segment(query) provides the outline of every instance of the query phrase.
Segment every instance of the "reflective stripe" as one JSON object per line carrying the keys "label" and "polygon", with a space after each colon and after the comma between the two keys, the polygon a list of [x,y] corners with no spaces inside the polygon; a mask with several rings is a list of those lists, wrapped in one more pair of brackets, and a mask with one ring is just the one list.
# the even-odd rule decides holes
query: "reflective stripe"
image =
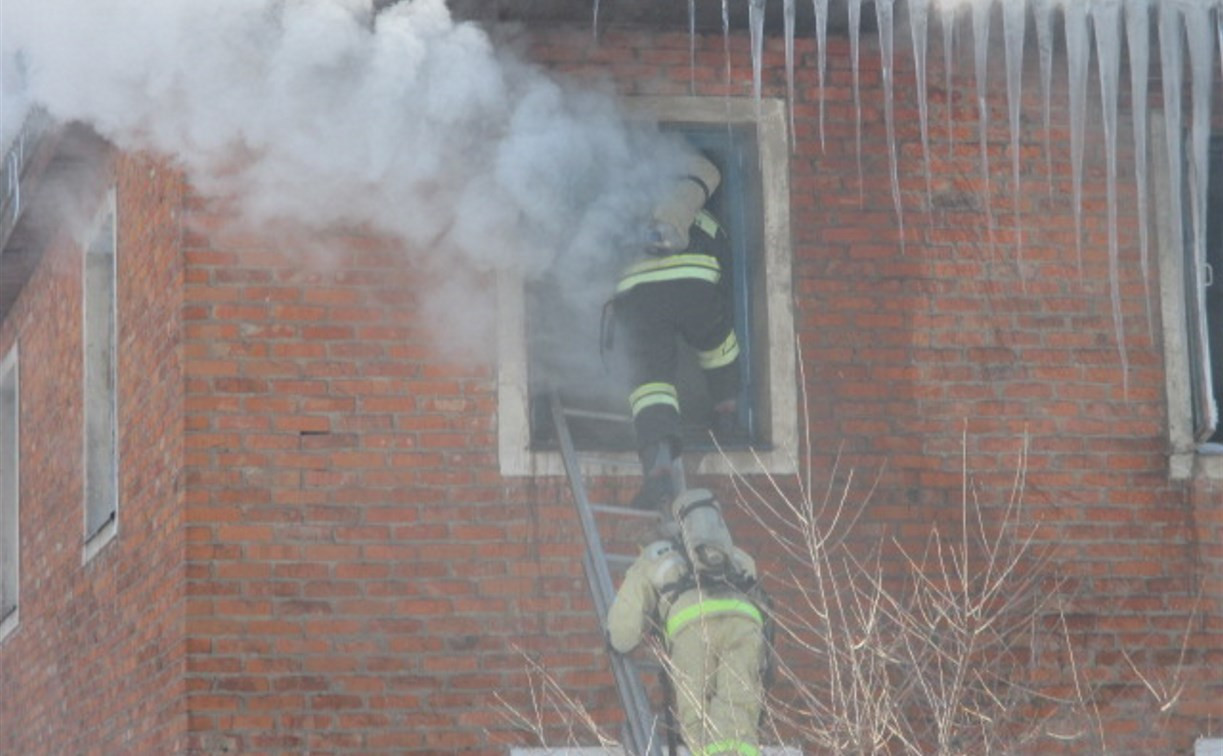
{"label": "reflective stripe", "polygon": [[738,356],[740,351],[735,332],[732,329],[721,345],[710,350],[699,352],[698,359],[700,367],[704,369],[712,369],[731,364]]}
{"label": "reflective stripe", "polygon": [[678,254],[655,259],[644,260],[628,267],[622,275],[615,290],[617,294],[623,293],[640,284],[664,281],[689,279],[700,280],[716,283],[720,282],[721,272],[717,259],[709,255],[693,254]]}
{"label": "reflective stripe", "polygon": [[648,407],[661,404],[671,406],[678,412],[679,408],[677,391],[674,385],[660,382],[642,384],[629,395],[629,401],[633,418]]}
{"label": "reflective stripe", "polygon": [[668,618],[666,624],[666,634],[669,639],[690,622],[706,615],[722,613],[731,613],[745,616],[763,625],[763,619],[758,609],[750,602],[738,599],[706,599],[683,609]]}
{"label": "reflective stripe", "polygon": [[705,210],[700,210],[696,216],[692,224],[711,238],[716,238],[721,229],[717,219]]}
{"label": "reflective stripe", "polygon": [[711,744],[694,752],[692,756],[710,756],[721,753],[737,753],[746,756],[759,756],[760,752],[757,747],[747,742],[735,740],[723,740]]}

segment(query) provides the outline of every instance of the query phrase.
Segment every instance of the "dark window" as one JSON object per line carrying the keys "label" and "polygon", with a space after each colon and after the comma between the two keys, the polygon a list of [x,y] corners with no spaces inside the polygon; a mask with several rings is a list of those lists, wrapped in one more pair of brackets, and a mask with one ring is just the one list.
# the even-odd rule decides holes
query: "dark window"
{"label": "dark window", "polygon": [[20,459],[18,447],[19,404],[17,351],[14,346],[0,364],[0,625],[17,610],[19,602],[19,465]]}
{"label": "dark window", "polygon": [[[1217,418],[1205,417],[1204,402],[1198,400],[1201,393],[1213,392],[1215,408],[1223,407],[1223,282],[1218,279],[1223,273],[1223,137],[1214,137],[1211,142],[1208,190],[1206,269],[1199,280],[1204,284],[1204,304],[1199,308],[1196,298],[1191,295],[1187,297],[1191,351],[1191,359],[1195,362],[1191,370],[1195,412],[1195,431],[1200,439],[1223,444],[1223,431]],[[1204,316],[1206,347],[1193,349],[1196,320]],[[1187,291],[1193,293],[1196,283],[1190,274],[1187,278]],[[1189,250],[1187,270],[1192,266],[1192,249]]]}
{"label": "dark window", "polygon": [[117,389],[116,256],[116,221],[112,196],[108,201],[102,223],[84,256],[83,287],[85,319],[84,331],[85,471],[85,534],[87,541],[115,522],[117,514]]}
{"label": "dark window", "polygon": [[[542,281],[527,286],[526,316],[532,450],[555,449],[556,441],[547,399],[550,389],[558,389],[566,406],[589,414],[570,417],[570,429],[579,450],[628,451],[636,447],[629,415],[626,380],[619,374],[615,341],[609,349],[600,350],[602,301],[567,301],[564,291],[553,282]],[[763,204],[755,126],[745,124],[669,123],[663,128],[681,133],[720,167],[723,181],[707,206],[728,232],[731,249],[722,281],[734,304],[736,334],[741,350],[740,364],[742,389],[739,402],[741,436],[724,445],[730,448],[766,448],[768,439],[767,357],[763,249]],[[708,435],[711,405],[695,355],[681,342],[680,370],[676,378],[687,449],[708,450],[714,447]],[[615,273],[609,271],[608,293]]]}

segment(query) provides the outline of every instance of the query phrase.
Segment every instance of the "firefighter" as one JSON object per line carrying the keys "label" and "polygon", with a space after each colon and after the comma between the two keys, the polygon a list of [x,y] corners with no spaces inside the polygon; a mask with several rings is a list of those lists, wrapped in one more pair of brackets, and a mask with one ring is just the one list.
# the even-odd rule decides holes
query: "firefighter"
{"label": "firefighter", "polygon": [[670,475],[682,452],[679,400],[675,382],[678,353],[677,337],[681,337],[696,350],[713,405],[713,431],[723,439],[733,432],[737,417],[737,399],[740,390],[739,351],[729,297],[722,284],[722,262],[730,248],[726,232],[705,206],[722,181],[718,168],[706,157],[693,151],[686,165],[687,173],[675,181],[654,210],[644,254],[621,271],[612,302],[617,322],[625,338],[627,367],[631,387],[629,401],[644,478],[632,505],[645,509],[662,509],[674,494]]}
{"label": "firefighter", "polygon": [[708,489],[690,489],[676,498],[672,506],[679,533],[674,537],[665,537],[648,544],[627,572],[608,613],[608,640],[615,652],[628,653],[640,643],[647,632],[657,632],[668,655],[675,709],[683,738],[693,756],[724,753],[752,756],[759,753],[758,733],[767,651],[767,603],[758,587],[754,559],[733,545],[721,517],[720,507]]}

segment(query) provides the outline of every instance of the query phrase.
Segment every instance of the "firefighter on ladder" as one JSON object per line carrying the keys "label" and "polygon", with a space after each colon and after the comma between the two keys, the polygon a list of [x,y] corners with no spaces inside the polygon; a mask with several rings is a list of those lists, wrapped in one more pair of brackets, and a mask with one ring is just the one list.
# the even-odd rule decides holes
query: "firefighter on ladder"
{"label": "firefighter on ladder", "polygon": [[663,509],[674,494],[670,477],[681,453],[680,407],[675,382],[678,354],[676,337],[683,337],[696,351],[713,404],[713,430],[722,438],[732,432],[737,420],[737,399],[740,389],[739,352],[730,300],[722,286],[722,263],[729,245],[726,232],[705,206],[722,181],[718,168],[706,157],[694,151],[687,162],[687,174],[678,178],[655,209],[644,255],[621,271],[612,302],[616,320],[626,338],[626,355],[631,386],[629,401],[643,473],[643,485],[632,501],[635,508]]}
{"label": "firefighter on ladder", "polygon": [[757,582],[754,559],[732,544],[717,501],[707,489],[689,489],[675,499],[672,506],[678,535],[649,543],[629,569],[608,612],[608,640],[615,652],[628,653],[638,646],[647,632],[658,632],[666,650],[676,713],[684,741],[693,756],[720,754],[759,755],[758,730],[768,652],[769,605]]}

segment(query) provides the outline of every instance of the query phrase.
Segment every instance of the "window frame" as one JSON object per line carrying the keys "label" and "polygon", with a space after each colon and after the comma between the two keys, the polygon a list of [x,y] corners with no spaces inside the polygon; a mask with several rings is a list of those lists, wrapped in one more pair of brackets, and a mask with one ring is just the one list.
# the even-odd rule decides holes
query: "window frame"
{"label": "window frame", "polygon": [[[103,201],[82,256],[83,439],[83,485],[82,489],[84,541],[83,563],[90,561],[117,534],[119,508],[118,461],[118,221],[115,189],[111,188]],[[105,321],[100,326],[98,316],[105,316]]]}
{"label": "window frame", "polygon": [[[716,97],[630,97],[623,100],[626,111],[666,123],[750,125],[755,128],[761,175],[761,269],[755,282],[761,293],[755,317],[763,317],[764,348],[760,419],[765,438],[761,448],[686,454],[689,473],[755,473],[790,474],[797,470],[798,418],[790,225],[789,148],[784,101],[778,98]],[[528,361],[525,334],[526,310],[522,275],[515,271],[503,271],[498,278],[499,334],[498,407],[498,451],[501,473],[506,476],[561,475],[564,471],[559,452],[531,449]],[[635,472],[639,464],[633,452],[600,453],[599,461],[582,460],[585,474],[606,475],[621,473],[626,465]]]}
{"label": "window frame", "polygon": [[[0,546],[3,554],[0,558],[0,642],[12,633],[19,624],[20,611],[20,406],[19,347],[15,343],[0,361]],[[11,470],[11,475],[6,475],[5,470]]]}
{"label": "window frame", "polygon": [[1202,380],[1192,376],[1203,368],[1200,352],[1196,363],[1190,339],[1191,329],[1199,327],[1201,297],[1191,293],[1188,265],[1194,254],[1191,238],[1187,241],[1186,217],[1187,203],[1183,201],[1179,213],[1170,200],[1173,195],[1172,176],[1166,148],[1166,129],[1162,110],[1153,109],[1148,117],[1148,133],[1151,146],[1149,170],[1150,196],[1157,199],[1152,207],[1159,274],[1159,292],[1162,324],[1168,425],[1167,432],[1170,480],[1199,479],[1223,480],[1223,444],[1199,442],[1195,404],[1202,406]]}

